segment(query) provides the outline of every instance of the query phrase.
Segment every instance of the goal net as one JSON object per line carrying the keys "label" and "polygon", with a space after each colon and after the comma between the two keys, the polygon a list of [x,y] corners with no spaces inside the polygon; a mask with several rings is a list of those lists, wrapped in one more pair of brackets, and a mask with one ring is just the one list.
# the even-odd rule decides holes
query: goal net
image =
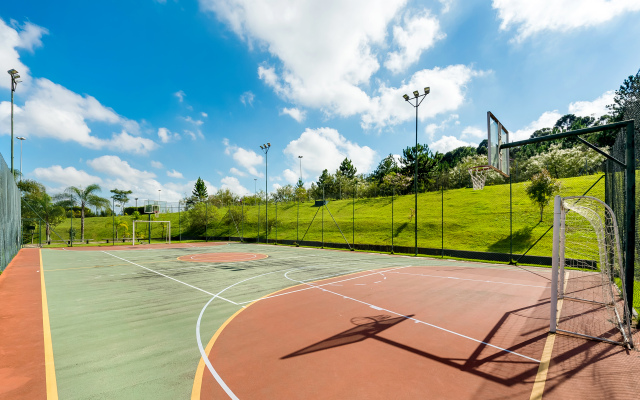
{"label": "goal net", "polygon": [[171,243],[171,221],[163,221],[133,220],[133,227],[132,242],[134,246],[136,243],[136,239],[140,242],[145,241],[149,241],[149,239],[157,241],[163,241],[166,243]]}
{"label": "goal net", "polygon": [[627,305],[624,281],[623,258],[616,219],[611,209],[602,201],[594,197],[580,196],[563,198],[557,195],[555,202],[554,221],[553,266],[551,296],[551,332],[559,332],[626,346],[634,348],[630,310]]}

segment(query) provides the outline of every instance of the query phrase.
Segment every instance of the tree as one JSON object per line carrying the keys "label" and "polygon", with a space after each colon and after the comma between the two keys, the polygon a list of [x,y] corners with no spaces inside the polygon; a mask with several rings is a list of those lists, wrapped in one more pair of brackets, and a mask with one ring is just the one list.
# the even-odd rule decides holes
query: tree
{"label": "tree", "polygon": [[124,204],[128,202],[129,200],[128,195],[132,193],[132,191],[130,190],[119,190],[117,188],[109,191],[113,194],[112,198],[113,198],[115,202],[120,204],[124,215]]}
{"label": "tree", "polygon": [[533,176],[530,181],[525,190],[532,202],[540,207],[540,223],[543,219],[543,211],[545,206],[549,204],[555,193],[559,192],[561,185],[556,179],[552,178],[547,170],[543,169],[541,172]]}
{"label": "tree", "polygon": [[109,200],[98,196],[95,192],[100,192],[102,188],[97,184],[92,184],[86,188],[71,186],[66,188],[64,192],[54,197],[61,202],[59,204],[67,208],[71,208],[76,205],[79,205],[81,210],[81,240],[84,241],[85,225],[85,210],[86,206],[103,207],[109,207]]}
{"label": "tree", "polygon": [[35,210],[40,218],[45,222],[46,232],[46,239],[47,243],[51,243],[51,229],[65,220],[65,211],[62,205],[53,203],[51,197],[45,193],[36,200],[34,205]]}
{"label": "tree", "polygon": [[455,149],[451,151],[446,153],[443,157],[442,161],[447,163],[449,167],[454,167],[464,158],[468,156],[472,156],[478,154],[476,148],[469,146],[463,146]]}
{"label": "tree", "polygon": [[403,157],[400,159],[403,166],[401,171],[403,175],[414,177],[415,164],[416,156],[418,163],[418,190],[424,191],[432,181],[433,175],[437,170],[438,165],[442,159],[442,155],[437,152],[433,154],[425,143],[425,145],[418,144],[417,147],[408,147],[403,150]]}
{"label": "tree", "polygon": [[390,154],[382,160],[377,167],[371,174],[367,180],[381,184],[385,176],[393,172],[398,173],[400,168],[399,167],[395,157],[393,154]]}
{"label": "tree", "polygon": [[194,196],[196,200],[201,202],[206,200],[208,197],[207,189],[205,184],[203,180],[199,177],[198,178],[193,188],[192,195]]}
{"label": "tree", "polygon": [[383,177],[383,184],[381,185],[384,190],[394,190],[397,192],[396,194],[402,193],[410,186],[412,179],[411,177],[405,176],[399,173],[391,172]]}
{"label": "tree", "polygon": [[635,129],[640,129],[640,68],[635,75],[631,75],[623,81],[623,83],[615,93],[613,104],[608,106],[609,109],[614,121],[622,121],[626,119],[635,119]]}
{"label": "tree", "polygon": [[348,158],[345,158],[339,167],[337,172],[344,177],[348,179],[352,179],[356,176],[357,170],[356,168]]}

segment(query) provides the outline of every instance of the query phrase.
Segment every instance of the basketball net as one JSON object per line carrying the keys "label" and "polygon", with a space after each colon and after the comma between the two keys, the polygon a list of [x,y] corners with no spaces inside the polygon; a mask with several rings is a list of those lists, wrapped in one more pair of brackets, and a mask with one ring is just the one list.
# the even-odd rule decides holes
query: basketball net
{"label": "basketball net", "polygon": [[159,210],[158,211],[154,211],[155,217],[156,218],[158,218],[160,213]]}
{"label": "basketball net", "polygon": [[476,166],[468,169],[469,173],[471,177],[474,190],[481,190],[484,188],[486,179],[491,168],[492,167],[486,166]]}

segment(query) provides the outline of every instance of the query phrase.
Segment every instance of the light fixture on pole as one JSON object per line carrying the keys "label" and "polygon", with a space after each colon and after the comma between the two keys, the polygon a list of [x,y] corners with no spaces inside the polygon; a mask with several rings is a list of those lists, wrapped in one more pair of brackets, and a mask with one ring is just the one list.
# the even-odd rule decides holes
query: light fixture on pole
{"label": "light fixture on pole", "polygon": [[14,101],[14,93],[16,89],[17,84],[23,81],[19,80],[20,76],[17,70],[11,69],[7,71],[11,78],[11,172],[13,175],[14,169],[14,113],[13,109]]}
{"label": "light fixture on pole", "polygon": [[265,223],[266,227],[265,232],[265,243],[268,243],[268,152],[271,146],[269,142],[260,146],[261,150],[264,152],[265,156]]}
{"label": "light fixture on pole", "polygon": [[136,212],[138,208],[137,204],[138,198],[135,198],[136,204]]}
{"label": "light fixture on pole", "polygon": [[27,139],[24,137],[16,137],[16,139],[20,140],[20,182],[22,179],[23,172],[22,163],[22,142]]}
{"label": "light fixture on pole", "polygon": [[158,189],[158,202],[160,202],[160,195],[161,189]]}
{"label": "light fixture on pole", "polygon": [[415,220],[415,256],[419,255],[418,254],[418,240],[417,235],[418,229],[417,196],[418,192],[417,188],[418,166],[418,109],[420,105],[424,99],[430,92],[430,87],[424,87],[424,94],[421,95],[417,90],[413,91],[414,98],[410,98],[407,94],[402,95],[406,102],[407,102],[415,108],[416,112],[416,133],[415,142],[414,167],[414,181],[415,203],[415,208],[414,212]]}
{"label": "light fixture on pole", "polygon": [[[297,237],[296,244],[300,245],[299,244],[299,220],[300,200],[300,196],[298,192],[298,200],[297,219]],[[300,162],[300,184],[302,184],[302,176],[301,161],[303,157],[304,156],[299,155],[298,157]],[[300,188],[301,187],[297,188],[300,189]]]}

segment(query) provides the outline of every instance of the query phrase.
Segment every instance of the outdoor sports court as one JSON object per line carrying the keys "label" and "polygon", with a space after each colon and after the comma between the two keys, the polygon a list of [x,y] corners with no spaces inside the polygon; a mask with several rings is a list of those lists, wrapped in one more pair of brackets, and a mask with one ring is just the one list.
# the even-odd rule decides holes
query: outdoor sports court
{"label": "outdoor sports court", "polygon": [[623,347],[564,335],[549,335],[550,269],[487,264],[428,258],[254,244],[203,243],[176,243],[169,245],[124,246],[64,249],[23,249],[0,278],[1,352],[9,367],[0,370],[0,398],[123,399],[297,399],[425,399],[636,398],[640,390],[640,353]]}

